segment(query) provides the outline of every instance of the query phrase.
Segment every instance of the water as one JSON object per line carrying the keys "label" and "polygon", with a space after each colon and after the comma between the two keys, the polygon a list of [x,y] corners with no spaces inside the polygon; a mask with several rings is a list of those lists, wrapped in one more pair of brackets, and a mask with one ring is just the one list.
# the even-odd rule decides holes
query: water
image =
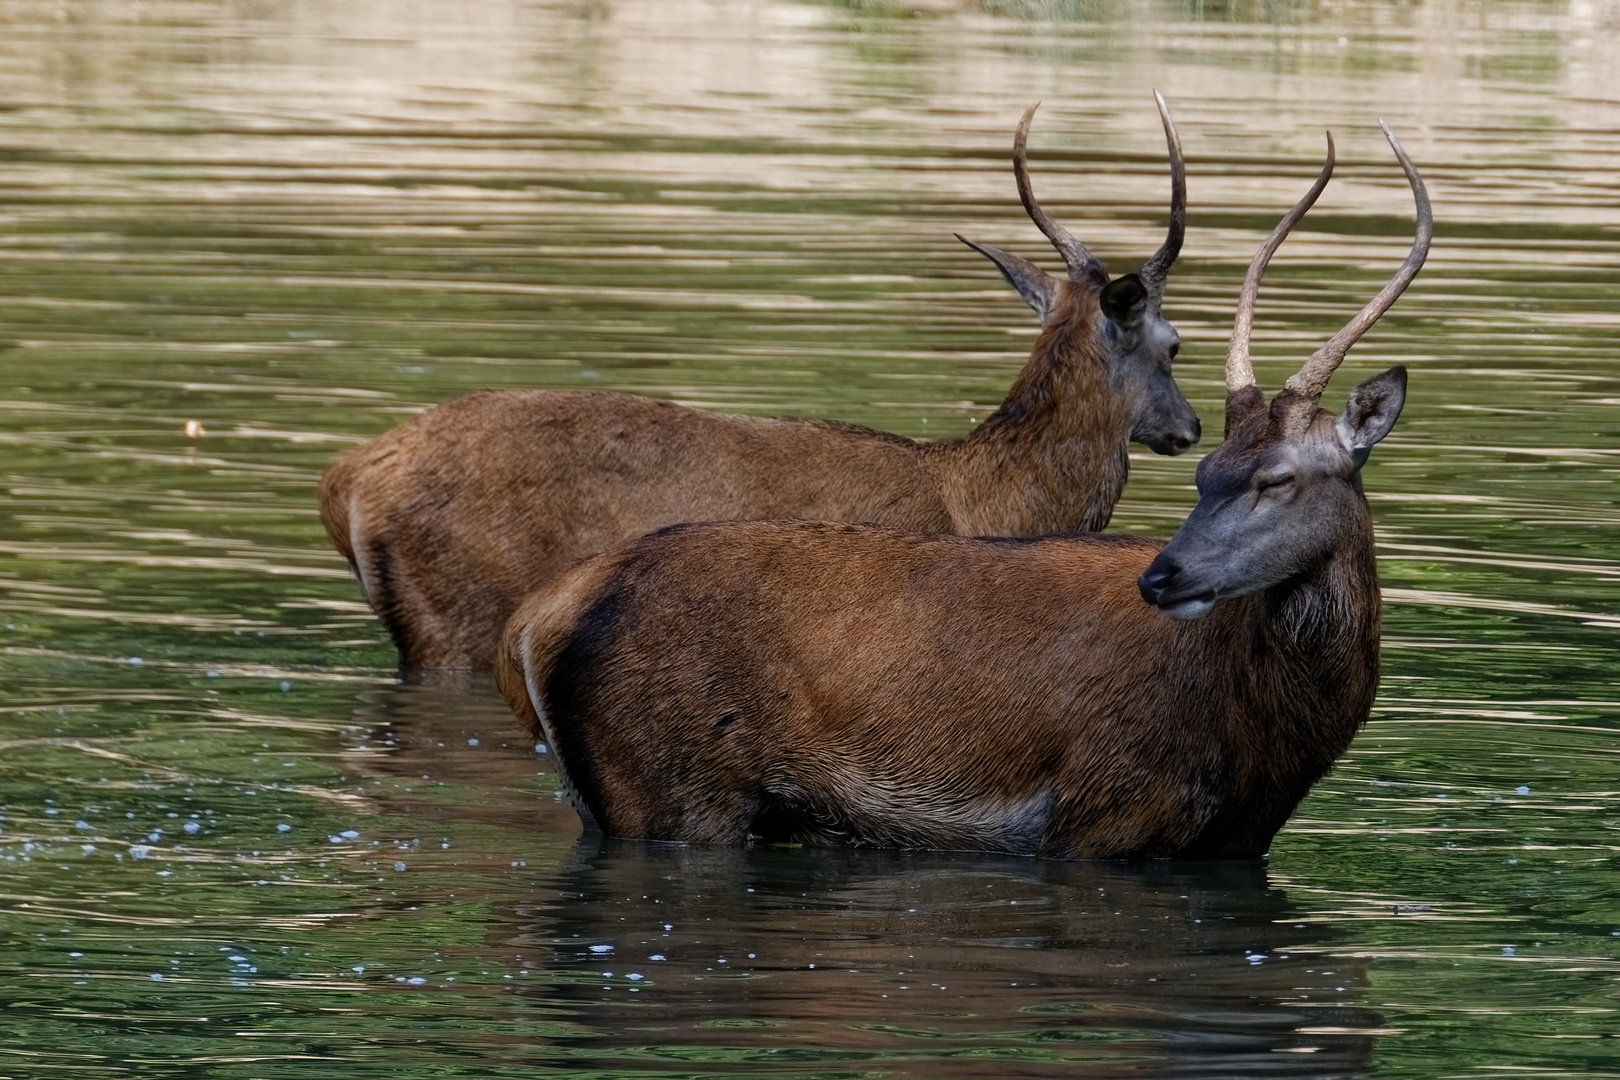
{"label": "water", "polygon": [[[720,1076],[1370,1076],[1619,1075],[1620,900],[1614,882],[1620,710],[1612,675],[1620,611],[1613,277],[1620,255],[1613,3],[813,2],[471,0],[379,5],[0,0],[0,687],[0,1076]],[[1353,354],[1328,396],[1394,362],[1413,370],[1408,410],[1366,470],[1386,583],[1386,681],[1372,723],[1279,837],[1266,866],[1099,866],[875,852],[682,850],[591,842],[486,682],[397,683],[392,652],[314,516],[313,483],[331,456],[416,410],[477,386],[608,386],[748,413],[834,416],[926,438],[960,434],[999,400],[1033,335],[1028,312],[953,231],[1056,263],[1018,208],[1007,166],[1012,125],[1035,98],[1034,183],[1051,210],[1119,271],[1158,246],[1168,190],[1151,88],[1175,107],[1189,159],[1190,229],[1166,302],[1186,341],[1180,375],[1208,430],[1218,429],[1222,353],[1239,276],[1260,236],[1315,174],[1325,126],[1340,140],[1340,174],[1268,275],[1255,339],[1259,378],[1272,389],[1383,282],[1410,242],[1410,199],[1372,121],[1387,118],[1426,173],[1438,210],[1437,243],[1419,283]],[[1113,528],[1167,535],[1191,506],[1191,460],[1140,457]]]}

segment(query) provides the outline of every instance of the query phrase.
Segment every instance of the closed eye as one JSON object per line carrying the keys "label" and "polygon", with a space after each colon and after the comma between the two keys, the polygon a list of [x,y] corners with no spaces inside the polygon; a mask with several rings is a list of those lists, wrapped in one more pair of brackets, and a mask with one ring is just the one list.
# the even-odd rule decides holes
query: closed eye
{"label": "closed eye", "polygon": [[1280,488],[1293,483],[1295,479],[1294,474],[1285,474],[1280,476],[1270,477],[1257,481],[1257,491],[1263,493],[1269,490]]}

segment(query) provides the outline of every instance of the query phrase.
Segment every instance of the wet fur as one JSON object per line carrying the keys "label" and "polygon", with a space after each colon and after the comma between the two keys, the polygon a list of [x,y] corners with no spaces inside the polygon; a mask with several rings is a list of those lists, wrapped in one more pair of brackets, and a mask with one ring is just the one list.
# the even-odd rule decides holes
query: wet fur
{"label": "wet fur", "polygon": [[[590,560],[530,597],[508,625],[496,669],[504,692],[531,732],[547,738],[586,816],[615,837],[724,843],[755,837],[907,847],[992,850],[1069,858],[1258,857],[1309,789],[1345,750],[1370,709],[1378,679],[1379,601],[1370,516],[1358,489],[1331,556],[1284,584],[1224,602],[1199,621],[1174,621],[1141,600],[1136,582],[1163,545],[1135,538],[1083,536],[1022,540],[913,535],[869,526],[790,522],[685,525],[664,530]],[[1263,443],[1270,435],[1258,421],[1245,437]]]}
{"label": "wet fur", "polygon": [[433,408],[336,460],[320,481],[320,517],[333,544],[350,562],[407,668],[481,668],[490,666],[501,628],[523,596],[586,556],[667,525],[683,521],[794,518],[868,522],[914,531],[1028,535],[1105,526],[1126,481],[1133,406],[1110,382],[1098,289],[1061,281],[1045,328],[1007,400],[966,438],[931,445],[847,424],[723,415],[631,395],[564,391],[479,392]]}

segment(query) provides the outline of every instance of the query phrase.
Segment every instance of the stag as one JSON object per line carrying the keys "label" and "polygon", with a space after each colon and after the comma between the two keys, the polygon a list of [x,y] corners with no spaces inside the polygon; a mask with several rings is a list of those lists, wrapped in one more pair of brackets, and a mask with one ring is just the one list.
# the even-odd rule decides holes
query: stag
{"label": "stag", "polygon": [[1389,128],[1384,129],[1416,199],[1416,241],[1389,284],[1266,403],[1255,381],[1247,352],[1258,285],[1269,258],[1329,181],[1334,148],[1310,192],[1280,221],[1247,269],[1227,359],[1226,440],[1197,467],[1198,504],[1169,543],[1091,535],[1029,539],[976,539],[826,522],[709,523],[672,527],[592,558],[527,600],[506,629],[496,674],[503,693],[532,734],[549,742],[583,818],[616,837],[720,843],[759,839],[1005,852],[1069,858],[1258,857],[1310,787],[1344,751],[1367,715],[1378,683],[1380,607],[1372,525],[1358,475],[1370,449],[1390,431],[1404,402],[1405,369],[1395,367],[1355,387],[1337,417],[1317,405],[1333,370],[1418,273],[1432,237],[1432,214],[1420,175]]}
{"label": "stag", "polygon": [[979,535],[1032,535],[1105,526],[1126,482],[1131,439],[1164,454],[1180,454],[1200,438],[1200,423],[1170,374],[1180,339],[1160,311],[1166,278],[1183,242],[1186,182],[1179,140],[1167,107],[1156,94],[1169,149],[1172,183],[1170,224],[1164,244],[1138,271],[1110,280],[1102,262],[1043,210],[1030,187],[1025,149],[1033,106],[1018,125],[1012,160],[1025,210],[1064,259],[1068,278],[1061,281],[1020,257],[984,244],[963,241],[990,258],[1040,317],[1042,328],[1029,359],[1004,402],[966,437],[926,444],[847,424],[723,415],[625,394],[548,391],[478,392],[427,411],[338,459],[320,481],[320,513],[329,538],[352,566],[408,668],[489,668],[504,624],[525,595],[582,558],[677,521],[790,518],[869,522],[910,530]]}

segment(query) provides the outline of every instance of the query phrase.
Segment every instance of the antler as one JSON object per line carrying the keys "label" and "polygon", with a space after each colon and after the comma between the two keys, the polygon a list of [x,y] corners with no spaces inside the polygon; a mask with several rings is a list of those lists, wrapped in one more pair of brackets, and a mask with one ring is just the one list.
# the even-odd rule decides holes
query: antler
{"label": "antler", "polygon": [[1287,212],[1260,247],[1251,262],[1242,286],[1228,350],[1226,368],[1228,393],[1232,393],[1256,384],[1249,353],[1254,310],[1261,278],[1271,258],[1292,229],[1313,205],[1330,179],[1335,163],[1335,151],[1332,135],[1328,131],[1326,160],[1318,177],[1304,197]]}
{"label": "antler", "polygon": [[1161,301],[1168,272],[1178,255],[1184,239],[1186,219],[1186,197],[1185,166],[1178,134],[1167,105],[1162,96],[1155,90],[1154,95],[1161,117],[1167,140],[1172,184],[1170,218],[1166,240],[1160,248],[1139,270],[1138,275],[1156,304]]}
{"label": "antler", "polygon": [[1021,200],[1030,218],[1050,241],[1064,260],[1071,280],[1077,282],[1092,281],[1099,285],[1107,284],[1107,272],[1102,262],[1063,227],[1050,218],[1034,197],[1028,174],[1026,147],[1030,123],[1040,103],[1036,102],[1026,111],[1016,131],[1013,158],[1014,173]]}
{"label": "antler", "polygon": [[1386,286],[1343,328],[1309,358],[1299,372],[1287,381],[1286,388],[1315,400],[1320,398],[1331,376],[1349,350],[1393,304],[1415,277],[1425,261],[1432,239],[1433,227],[1432,210],[1422,178],[1397,138],[1381,119],[1379,123],[1407,177],[1416,203],[1416,235],[1409,255]]}

